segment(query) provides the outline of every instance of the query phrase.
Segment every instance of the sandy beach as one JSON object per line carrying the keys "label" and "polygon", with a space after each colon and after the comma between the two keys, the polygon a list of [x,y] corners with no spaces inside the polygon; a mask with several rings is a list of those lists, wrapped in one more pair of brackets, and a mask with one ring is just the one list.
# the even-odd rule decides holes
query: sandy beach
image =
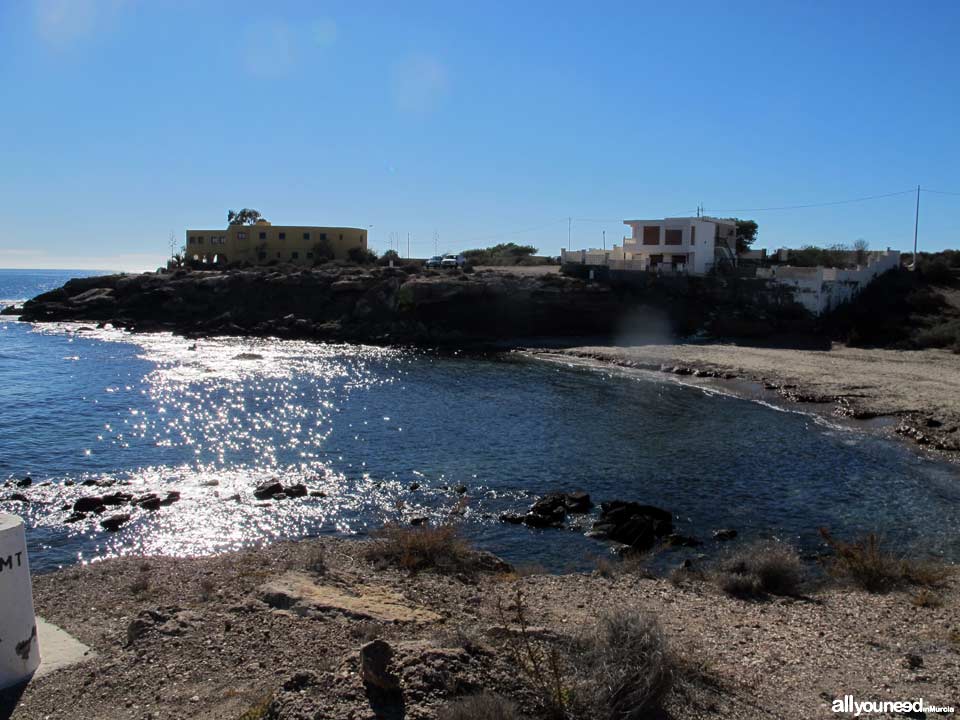
{"label": "sandy beach", "polygon": [[856,348],[835,344],[828,350],[805,350],[755,347],[727,344],[657,344],[626,347],[588,346],[541,353],[544,357],[586,359],[614,365],[688,375],[693,382],[702,377],[723,385],[723,380],[741,379],[755,382],[788,400],[830,405],[836,414],[861,418],[887,416],[899,418],[897,432],[932,449],[956,458],[960,452],[960,355],[944,350],[905,351]]}

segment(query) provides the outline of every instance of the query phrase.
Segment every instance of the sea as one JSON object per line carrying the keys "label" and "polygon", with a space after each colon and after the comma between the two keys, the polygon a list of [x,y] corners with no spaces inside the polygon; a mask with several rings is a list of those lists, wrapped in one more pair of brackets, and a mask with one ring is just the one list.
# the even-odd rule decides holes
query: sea
{"label": "sea", "polygon": [[[24,517],[32,568],[37,572],[124,555],[205,555],[318,535],[365,537],[386,523],[453,522],[477,545],[515,563],[554,572],[589,570],[613,548],[586,535],[595,516],[576,518],[564,529],[534,529],[500,522],[500,514],[524,511],[540,495],[553,491],[586,490],[596,502],[624,498],[673,511],[677,532],[705,541],[701,548],[664,551],[665,564],[722,551],[711,535],[721,527],[738,530],[737,543],[773,538],[793,543],[810,557],[823,550],[818,527],[844,538],[877,531],[892,550],[960,561],[960,473],[956,466],[930,457],[869,427],[793,407],[749,400],[656,374],[544,360],[524,354],[439,354],[408,349],[232,337],[192,340],[163,333],[140,335],[87,323],[29,324],[7,315],[0,318],[0,485],[0,510]],[[96,515],[75,523],[65,522],[77,497],[115,490],[133,493],[179,491],[182,500],[154,512],[136,509],[119,532],[104,532]],[[24,300],[91,271],[0,270],[0,306]],[[286,485],[304,482],[315,495],[262,503],[251,495],[257,485],[275,478]],[[108,491],[83,485],[86,480],[113,486]],[[12,486],[28,475],[34,483],[27,489]],[[9,499],[16,491],[31,501]]]}

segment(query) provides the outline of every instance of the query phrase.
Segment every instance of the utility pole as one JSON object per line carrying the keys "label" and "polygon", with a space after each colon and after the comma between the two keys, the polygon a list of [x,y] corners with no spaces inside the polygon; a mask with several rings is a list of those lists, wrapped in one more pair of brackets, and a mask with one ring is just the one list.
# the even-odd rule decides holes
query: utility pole
{"label": "utility pole", "polygon": [[912,268],[915,269],[917,265],[917,252],[918,230],[919,215],[920,193],[920,186],[919,183],[917,187],[916,206],[915,219],[914,242]]}
{"label": "utility pole", "polygon": [[571,238],[572,222],[572,218],[568,216],[568,253],[571,249]]}
{"label": "utility pole", "polygon": [[603,241],[603,248],[605,251],[605,230],[602,231]]}
{"label": "utility pole", "polygon": [[407,236],[407,256],[408,260],[411,256],[410,255],[410,234],[408,231]]}

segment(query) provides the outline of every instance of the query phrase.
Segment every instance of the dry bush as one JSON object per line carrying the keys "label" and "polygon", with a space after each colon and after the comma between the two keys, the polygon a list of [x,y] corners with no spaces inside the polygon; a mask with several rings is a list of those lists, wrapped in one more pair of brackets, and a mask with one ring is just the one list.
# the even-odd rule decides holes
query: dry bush
{"label": "dry bush", "polygon": [[326,558],[326,552],[321,544],[310,547],[304,561],[304,566],[307,571],[320,575],[325,575],[328,570],[328,566]]}
{"label": "dry bush", "polygon": [[869,592],[884,593],[906,585],[935,587],[944,583],[951,573],[949,566],[928,561],[909,560],[894,555],[883,549],[881,540],[877,534],[871,533],[853,542],[846,542],[835,539],[826,528],[820,528],[820,534],[834,552],[834,556],[827,561],[827,570],[832,576],[849,582]]}
{"label": "dry bush", "polygon": [[542,703],[547,717],[559,720],[570,715],[570,681],[568,677],[568,663],[557,646],[540,640],[531,632],[522,591],[517,587],[514,602],[509,615],[500,597],[497,598],[497,609],[501,624],[506,628],[514,624],[520,629],[518,634],[508,634],[507,647],[515,666],[529,686],[534,690]]}
{"label": "dry bush", "polygon": [[938,594],[925,587],[923,587],[911,596],[911,602],[915,607],[934,608],[940,608],[943,604],[943,600]]}
{"label": "dry bush", "polygon": [[790,546],[782,543],[769,541],[759,541],[739,548],[727,558],[721,560],[714,574],[715,580],[719,587],[729,594],[740,598],[751,598],[762,597],[769,594],[778,595],[798,595],[805,580],[805,573],[803,565],[796,551]]}
{"label": "dry bush", "polygon": [[129,588],[134,595],[141,595],[147,593],[150,588],[150,575],[148,571],[144,571],[141,567],[141,571],[136,578],[130,583]]}
{"label": "dry bush", "polygon": [[634,610],[618,610],[602,615],[593,628],[576,639],[571,658],[576,672],[570,704],[576,715],[586,718],[605,718],[609,720],[639,720],[650,717],[658,711],[674,680],[674,666],[658,622],[654,616]]}
{"label": "dry bush", "polygon": [[210,578],[204,577],[199,582],[200,597],[204,601],[209,601],[215,593],[216,589],[216,585]]}
{"label": "dry bush", "polygon": [[470,570],[473,554],[467,542],[461,538],[456,527],[450,524],[414,527],[389,524],[373,533],[374,542],[370,543],[365,552],[366,557],[369,561],[391,565],[413,572],[431,569],[456,572]]}
{"label": "dry bush", "polygon": [[488,693],[481,694],[464,697],[450,703],[441,709],[438,714],[438,720],[520,720],[521,716],[514,703],[500,696]]}

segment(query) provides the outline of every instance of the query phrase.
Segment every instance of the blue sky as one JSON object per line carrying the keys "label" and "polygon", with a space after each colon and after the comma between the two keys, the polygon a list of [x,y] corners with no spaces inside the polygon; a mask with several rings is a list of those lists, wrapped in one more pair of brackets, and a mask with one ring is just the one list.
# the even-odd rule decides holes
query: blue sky
{"label": "blue sky", "polygon": [[[433,254],[435,232],[442,252],[504,241],[528,242],[554,255],[566,244],[570,216],[574,248],[620,242],[623,219],[692,214],[700,201],[708,214],[750,216],[760,223],[760,245],[771,247],[867,240],[872,247],[912,247],[914,196],[909,194],[822,208],[764,211],[749,209],[837,201],[925,187],[960,193],[960,142],[957,138],[960,2],[542,3],[193,2],[166,0],[18,0],[0,3],[0,85],[4,101],[0,115],[0,266],[146,268],[158,266],[168,252],[171,231],[180,240],[186,227],[221,227],[228,208],[255,207],[274,223],[370,226],[371,245],[381,252],[410,232],[413,255]],[[960,246],[952,216],[960,212],[960,195],[924,193],[921,198],[920,246],[930,249]]]}

